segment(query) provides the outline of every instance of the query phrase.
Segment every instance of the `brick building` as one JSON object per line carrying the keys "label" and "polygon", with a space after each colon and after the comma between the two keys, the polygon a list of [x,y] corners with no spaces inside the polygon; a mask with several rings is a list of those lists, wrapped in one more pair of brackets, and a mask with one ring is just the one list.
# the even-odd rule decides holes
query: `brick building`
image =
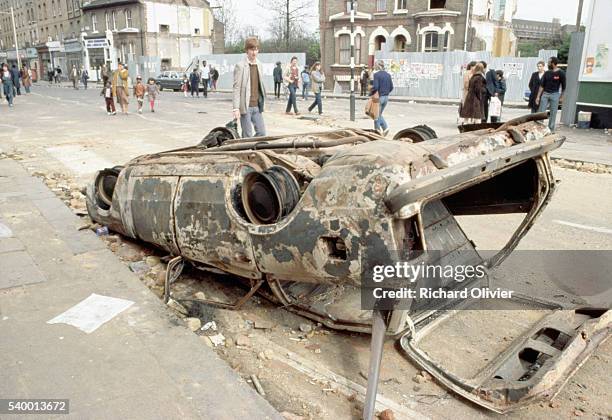
{"label": "brick building", "polygon": [[[460,50],[476,51],[481,50],[491,51],[496,55],[514,54],[515,44],[510,25],[512,17],[516,10],[516,0],[378,0],[366,1],[354,1],[355,15],[355,63],[359,71],[364,66],[372,66],[376,51],[421,52],[430,52]],[[350,1],[342,0],[319,0],[319,8],[322,63],[327,74],[327,88],[331,88],[335,82],[347,82],[350,72]]]}

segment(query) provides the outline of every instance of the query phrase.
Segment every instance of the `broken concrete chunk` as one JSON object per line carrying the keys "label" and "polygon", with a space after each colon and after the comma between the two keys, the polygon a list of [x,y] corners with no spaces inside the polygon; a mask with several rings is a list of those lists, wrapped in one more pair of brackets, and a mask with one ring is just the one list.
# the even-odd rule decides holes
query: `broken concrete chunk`
{"label": "broken concrete chunk", "polygon": [[201,320],[198,318],[185,318],[184,320],[190,330],[195,332],[201,328]]}
{"label": "broken concrete chunk", "polygon": [[201,300],[205,300],[207,299],[205,293],[201,291],[199,291],[194,294],[194,298],[197,299]]}
{"label": "broken concrete chunk", "polygon": [[239,346],[249,347],[251,345],[251,341],[247,336],[243,335],[238,335],[236,338],[236,345]]}
{"label": "broken concrete chunk", "polygon": [[271,329],[275,326],[274,325],[271,321],[265,320],[260,320],[258,319],[254,321],[253,327],[256,329]]}
{"label": "broken concrete chunk", "polygon": [[188,316],[188,310],[182,305],[173,299],[169,299],[167,306],[171,308],[178,313],[184,316]]}
{"label": "broken concrete chunk", "polygon": [[145,258],[145,260],[146,264],[150,267],[154,267],[159,264],[160,264],[160,258],[156,256],[149,256]]}
{"label": "broken concrete chunk", "polygon": [[299,326],[300,331],[305,332],[303,333],[308,333],[312,331],[312,325],[309,323],[301,323]]}

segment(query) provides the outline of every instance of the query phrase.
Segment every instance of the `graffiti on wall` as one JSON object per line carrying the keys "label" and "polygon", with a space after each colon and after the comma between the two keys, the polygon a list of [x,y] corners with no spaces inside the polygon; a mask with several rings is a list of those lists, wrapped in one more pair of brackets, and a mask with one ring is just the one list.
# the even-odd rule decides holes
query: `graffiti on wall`
{"label": "graffiti on wall", "polygon": [[428,63],[410,62],[405,59],[401,59],[397,60],[393,59],[382,59],[385,65],[385,69],[389,72],[396,87],[419,87],[419,80],[425,79],[434,80],[440,78],[443,73],[443,65],[438,63]]}
{"label": "graffiti on wall", "polygon": [[520,80],[522,80],[523,73],[524,67],[524,63],[515,63],[509,62],[511,63],[503,63],[502,67],[504,74],[504,78],[516,77]]}

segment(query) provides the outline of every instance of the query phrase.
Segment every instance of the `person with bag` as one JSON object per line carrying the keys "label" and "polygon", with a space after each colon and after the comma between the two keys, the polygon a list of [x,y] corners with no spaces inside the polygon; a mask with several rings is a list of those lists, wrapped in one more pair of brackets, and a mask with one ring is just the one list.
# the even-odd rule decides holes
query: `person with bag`
{"label": "person with bag", "polygon": [[[496,70],[496,81],[495,96],[491,100],[489,114],[491,117],[491,122],[497,122],[501,121],[501,115],[505,93],[507,88],[506,81],[503,76],[503,70]],[[492,100],[497,99],[494,101]]]}
{"label": "person with bag", "polygon": [[393,83],[390,75],[384,68],[384,63],[381,59],[376,66],[377,70],[373,78],[373,84],[371,92],[371,96],[378,95],[379,104],[380,108],[377,117],[374,121],[374,127],[381,135],[385,136],[389,133],[388,125],[383,116],[384,109],[385,109],[389,99],[389,95],[393,90]]}
{"label": "person with bag", "polygon": [[480,123],[484,116],[484,109],[487,89],[486,86],[486,81],[484,73],[484,67],[482,63],[477,63],[472,70],[472,75],[469,80],[468,91],[461,110],[460,116],[463,120],[464,124],[471,124]]}
{"label": "person with bag", "polygon": [[297,99],[296,97],[299,86],[299,70],[297,64],[298,59],[294,55],[291,60],[284,73],[284,80],[289,90],[289,96],[286,109],[286,114],[291,115],[291,108],[293,107],[295,115],[299,115],[297,104]]}
{"label": "person with bag", "polygon": [[323,84],[325,80],[325,76],[321,68],[320,62],[316,62],[311,69],[312,87],[315,98],[314,102],[307,108],[310,113],[317,105],[319,115],[322,115],[322,102],[321,95]]}

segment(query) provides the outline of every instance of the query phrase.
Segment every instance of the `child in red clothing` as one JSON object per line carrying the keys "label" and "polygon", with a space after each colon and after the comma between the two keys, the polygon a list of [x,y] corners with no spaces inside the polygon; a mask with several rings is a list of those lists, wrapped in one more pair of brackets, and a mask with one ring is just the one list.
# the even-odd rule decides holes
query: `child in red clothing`
{"label": "child in red clothing", "polygon": [[116,115],[116,111],[114,101],[112,90],[112,85],[110,81],[107,81],[100,94],[100,96],[104,96],[105,98],[105,102],[107,111],[107,115]]}

